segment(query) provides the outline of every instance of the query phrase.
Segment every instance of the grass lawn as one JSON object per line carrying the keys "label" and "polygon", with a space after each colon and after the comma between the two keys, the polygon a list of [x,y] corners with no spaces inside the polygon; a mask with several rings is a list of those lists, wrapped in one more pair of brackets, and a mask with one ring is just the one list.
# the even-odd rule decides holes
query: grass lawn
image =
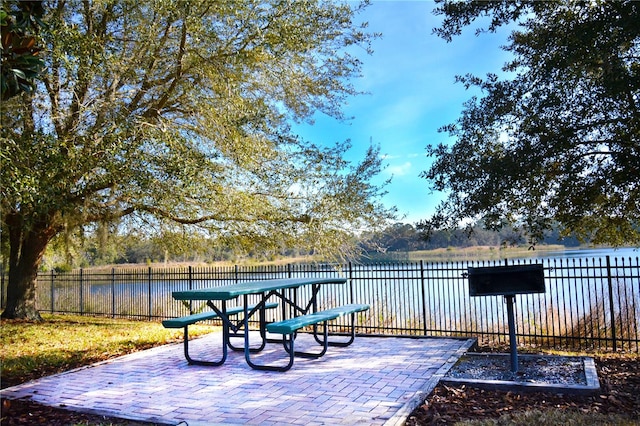
{"label": "grass lawn", "polygon": [[[2,320],[0,331],[0,359],[2,364],[1,379],[3,388],[48,375],[167,343],[182,341],[182,329],[166,329],[158,322],[154,322],[69,315],[53,315],[43,314],[44,323],[8,320]],[[189,334],[193,337],[215,331],[219,327],[204,325],[189,326]]]}

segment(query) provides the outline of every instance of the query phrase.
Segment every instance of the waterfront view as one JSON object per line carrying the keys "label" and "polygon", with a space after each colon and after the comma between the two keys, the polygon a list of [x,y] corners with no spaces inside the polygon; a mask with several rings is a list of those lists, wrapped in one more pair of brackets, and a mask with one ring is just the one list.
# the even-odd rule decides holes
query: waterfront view
{"label": "waterfront view", "polygon": [[[543,254],[554,256],[477,261],[433,262],[385,262],[362,264],[292,264],[265,266],[196,267],[192,266],[168,267],[113,268],[99,271],[79,270],[66,273],[49,272],[40,275],[38,285],[38,307],[43,311],[91,314],[152,320],[183,315],[207,309],[205,304],[183,304],[172,299],[171,291],[202,288],[252,280],[305,276],[336,276],[349,278],[349,286],[327,285],[318,298],[323,308],[351,302],[371,304],[370,314],[360,317],[357,329],[360,333],[422,336],[472,336],[488,340],[506,341],[507,327],[505,304],[500,296],[469,297],[467,267],[543,263],[546,293],[517,295],[515,307],[519,340],[523,343],[560,345],[570,347],[621,346],[637,350],[640,325],[640,269],[637,250],[631,248],[615,250],[574,250]],[[271,312],[272,320],[278,320],[278,312]]]}

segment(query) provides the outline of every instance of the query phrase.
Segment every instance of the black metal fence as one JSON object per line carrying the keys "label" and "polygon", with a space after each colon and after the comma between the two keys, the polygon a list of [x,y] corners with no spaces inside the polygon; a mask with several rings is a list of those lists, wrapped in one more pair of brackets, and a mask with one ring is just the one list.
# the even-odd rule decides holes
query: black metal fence
{"label": "black metal fence", "polygon": [[[512,261],[434,263],[417,262],[407,263],[288,265],[280,267],[209,267],[114,269],[99,271],[79,270],[67,273],[48,272],[39,274],[37,296],[39,310],[55,313],[72,313],[137,318],[151,320],[182,315],[207,308],[203,303],[186,304],[172,299],[171,291],[209,287],[250,280],[308,276],[332,277],[339,276],[349,278],[349,285],[324,285],[319,298],[324,308],[350,302],[371,304],[371,310],[359,319],[357,333],[382,335],[475,337],[486,343],[508,343],[508,328],[506,308],[502,296],[470,297],[465,273],[470,266],[493,266],[534,262],[518,260]],[[596,349],[640,352],[640,263],[638,258],[606,258],[555,259],[535,260],[544,264],[546,293],[516,296],[516,323],[518,343],[581,350]],[[1,295],[6,293],[6,282],[3,278]]]}

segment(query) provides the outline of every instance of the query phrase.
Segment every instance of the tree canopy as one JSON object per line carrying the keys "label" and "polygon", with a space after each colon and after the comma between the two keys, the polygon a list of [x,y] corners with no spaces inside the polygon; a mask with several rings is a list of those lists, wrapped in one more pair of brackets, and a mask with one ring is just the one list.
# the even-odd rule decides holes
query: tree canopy
{"label": "tree canopy", "polygon": [[395,214],[380,203],[383,188],[369,182],[382,168],[378,148],[372,145],[361,162],[354,165],[342,159],[351,142],[343,141],[330,146],[303,140],[289,130],[292,120],[307,120],[317,111],[342,119],[341,105],[347,96],[357,94],[350,81],[359,75],[360,61],[345,47],[358,46],[368,53],[373,35],[353,21],[366,4],[323,2],[245,1],[241,2],[160,0],[156,1],[48,1],[44,16],[45,67],[36,91],[2,103],[0,171],[3,239],[9,243],[9,289],[6,316],[35,317],[34,293],[36,272],[45,248],[54,236],[91,224],[113,224],[133,232],[193,232],[242,245],[284,245],[292,241],[328,256],[350,253],[352,231],[380,224]]}
{"label": "tree canopy", "polygon": [[448,198],[441,204],[433,217],[421,224],[424,228],[454,226],[468,218],[482,218],[485,224],[497,228],[507,223],[524,227],[533,241],[541,240],[544,231],[557,220],[564,235],[573,234],[593,244],[640,245],[640,3],[632,1],[600,2],[460,2],[439,1],[435,13],[444,16],[443,24],[434,32],[449,41],[478,18],[490,17],[490,23],[477,31],[494,31],[506,23],[515,26],[504,49],[513,54],[513,59],[504,66],[508,78],[489,73],[485,78],[469,75],[456,77],[462,84],[482,88],[482,95],[466,102],[459,120],[440,129],[456,139],[453,144],[442,143],[428,146],[428,153],[436,159],[423,175],[435,190],[448,191]]}

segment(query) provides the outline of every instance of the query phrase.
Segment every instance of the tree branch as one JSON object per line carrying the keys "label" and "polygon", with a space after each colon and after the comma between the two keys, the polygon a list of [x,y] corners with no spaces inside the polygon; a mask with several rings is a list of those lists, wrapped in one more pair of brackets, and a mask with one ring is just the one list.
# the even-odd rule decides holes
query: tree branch
{"label": "tree branch", "polygon": [[[184,225],[195,225],[210,221],[238,222],[251,223],[262,220],[270,222],[276,222],[266,217],[243,217],[231,216],[209,215],[202,216],[195,218],[186,218],[173,215],[166,211],[160,208],[152,206],[139,206],[136,210],[143,211],[168,220]],[[311,221],[311,217],[307,214],[303,214],[296,217],[291,217],[286,221],[302,223],[308,223]],[[277,222],[283,222],[282,220]]]}
{"label": "tree branch", "polygon": [[127,109],[131,112],[135,110],[142,99],[146,95],[147,91],[155,85],[150,78],[151,73],[154,71],[156,60],[159,56],[160,48],[164,46],[167,40],[174,21],[170,21],[168,20],[162,35],[152,54],[149,55],[149,60],[145,67],[145,73],[140,87],[130,102]]}
{"label": "tree branch", "polygon": [[183,20],[182,24],[180,44],[177,57],[176,66],[170,86],[165,91],[162,97],[157,101],[155,105],[147,110],[143,115],[143,117],[148,117],[158,115],[167,102],[171,94],[172,94],[181,78],[183,73],[183,61],[185,52],[185,48],[187,36],[187,25],[186,20]]}

